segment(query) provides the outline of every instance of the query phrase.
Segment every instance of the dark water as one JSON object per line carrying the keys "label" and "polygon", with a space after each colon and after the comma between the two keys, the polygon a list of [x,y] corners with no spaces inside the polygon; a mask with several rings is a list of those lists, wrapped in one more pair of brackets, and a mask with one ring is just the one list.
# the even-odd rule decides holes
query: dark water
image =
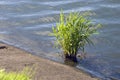
{"label": "dark water", "polygon": [[19,47],[35,54],[36,55],[51,59],[59,62],[64,63],[63,59],[60,57],[58,53],[61,50],[58,50],[53,47],[54,43],[54,37],[49,36],[50,31],[51,33],[51,28],[59,19],[59,15],[61,8],[64,10],[64,13],[68,13],[72,11],[81,11],[79,12],[89,11],[93,12],[93,15],[91,15],[91,19],[92,19],[94,23],[100,23],[104,26],[103,28],[99,30],[100,34],[101,35],[93,35],[92,39],[95,43],[95,46],[86,46],[87,58],[81,61],[79,61],[79,64],[75,67],[83,69],[88,72],[94,74],[94,75],[106,80],[111,78],[119,80],[120,78],[120,27],[120,0],[69,0],[0,0],[0,41]]}

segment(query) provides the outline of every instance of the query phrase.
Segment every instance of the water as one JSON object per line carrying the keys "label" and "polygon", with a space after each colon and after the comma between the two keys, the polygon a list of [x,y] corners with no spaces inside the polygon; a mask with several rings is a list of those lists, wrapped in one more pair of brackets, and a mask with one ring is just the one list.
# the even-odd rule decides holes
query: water
{"label": "water", "polygon": [[93,35],[92,39],[95,43],[95,46],[86,46],[87,58],[83,60],[79,60],[79,64],[76,67],[84,70],[90,73],[103,79],[120,79],[120,30],[120,0],[72,0],[74,1],[68,0],[18,0],[0,0],[0,41],[19,47],[28,51],[36,55],[40,56],[59,62],[64,63],[63,59],[60,57],[58,53],[60,50],[56,49],[53,47],[55,38],[51,36],[49,36],[50,32],[52,31],[51,28],[59,19],[59,15],[61,8],[64,10],[64,13],[68,13],[72,11],[81,11],[79,12],[89,11],[93,12],[93,15],[91,15],[91,19],[92,19],[94,23],[100,23],[104,26],[103,28],[99,30],[100,34],[101,35]]}

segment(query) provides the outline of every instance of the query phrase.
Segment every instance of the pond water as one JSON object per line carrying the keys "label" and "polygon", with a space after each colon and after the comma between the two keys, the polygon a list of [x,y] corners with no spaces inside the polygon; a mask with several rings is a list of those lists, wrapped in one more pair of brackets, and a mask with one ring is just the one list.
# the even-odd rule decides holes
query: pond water
{"label": "pond water", "polygon": [[96,76],[106,80],[110,80],[114,79],[119,80],[120,78],[120,26],[120,0],[68,0],[0,0],[0,41],[4,42],[11,45],[24,49],[38,56],[39,56],[53,60],[59,62],[64,63],[64,61],[61,57],[60,50],[53,47],[54,43],[55,37],[49,36],[52,30],[51,29],[52,26],[55,26],[56,23],[59,19],[59,14],[61,9],[63,9],[65,14],[76,11],[82,12],[89,11],[93,13],[94,14],[90,16],[93,22],[96,23],[100,23],[104,26],[99,30],[100,34],[98,35],[94,35],[90,38],[94,41],[95,45],[96,46],[86,46],[87,58],[83,60],[79,60],[79,64],[76,67],[84,70]]}

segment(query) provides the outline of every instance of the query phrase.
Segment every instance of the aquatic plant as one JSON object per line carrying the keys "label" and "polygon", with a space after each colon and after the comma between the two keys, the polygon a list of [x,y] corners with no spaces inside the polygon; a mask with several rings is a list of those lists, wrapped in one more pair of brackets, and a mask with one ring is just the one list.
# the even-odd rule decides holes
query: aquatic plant
{"label": "aquatic plant", "polygon": [[81,14],[78,12],[73,12],[69,14],[66,17],[65,14],[64,15],[62,11],[60,14],[60,18],[59,23],[56,24],[56,27],[52,27],[53,33],[53,34],[56,38],[57,46],[60,46],[62,49],[64,53],[65,57],[66,58],[71,59],[73,61],[77,62],[77,58],[76,57],[78,50],[81,50],[84,54],[85,50],[85,46],[88,42],[88,44],[92,44],[94,43],[90,40],[90,36],[95,33],[97,33],[97,30],[99,26],[99,24],[95,25],[96,24],[93,24],[91,20],[88,20],[88,15],[85,13]]}
{"label": "aquatic plant", "polygon": [[30,69],[27,68],[22,71],[20,72],[7,72],[3,69],[0,70],[0,80],[31,80],[32,76],[30,73],[31,73]]}

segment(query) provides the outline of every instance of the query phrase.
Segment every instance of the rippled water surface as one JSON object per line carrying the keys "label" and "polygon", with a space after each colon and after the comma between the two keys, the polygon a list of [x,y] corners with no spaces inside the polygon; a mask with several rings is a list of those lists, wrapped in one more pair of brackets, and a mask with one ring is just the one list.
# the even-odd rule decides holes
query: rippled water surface
{"label": "rippled water surface", "polygon": [[79,64],[75,67],[80,68],[86,70],[86,71],[98,76],[99,77],[104,77],[105,79],[110,78],[116,79],[120,79],[120,28],[120,0],[0,0],[0,41],[19,47],[35,54],[36,55],[51,59],[63,63],[63,59],[60,57],[58,53],[61,50],[58,50],[53,47],[55,38],[51,36],[49,36],[50,32],[52,31],[51,28],[59,19],[59,14],[61,9],[63,9],[66,14],[72,11],[78,11],[82,12],[86,11],[90,11],[94,14],[90,16],[94,23],[101,23],[103,26],[103,28],[99,30],[100,34],[98,35],[93,35],[92,40],[94,41],[95,45],[96,46],[86,46],[87,56],[87,58],[82,61],[79,61]]}

